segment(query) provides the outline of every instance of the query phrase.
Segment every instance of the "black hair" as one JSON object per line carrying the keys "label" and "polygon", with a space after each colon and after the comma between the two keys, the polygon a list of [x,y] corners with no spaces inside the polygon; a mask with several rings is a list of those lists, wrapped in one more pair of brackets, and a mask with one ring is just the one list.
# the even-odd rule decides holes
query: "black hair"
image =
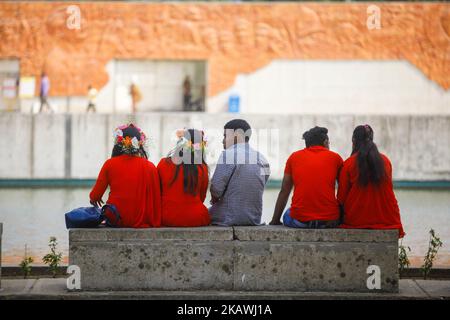
{"label": "black hair", "polygon": [[[205,158],[204,150],[202,147],[198,150],[184,150],[181,148],[179,149],[175,149],[176,156],[180,158],[181,162],[176,164],[176,168],[174,176],[170,184],[173,184],[176,180],[179,174],[180,168],[181,166],[183,169],[183,188],[185,193],[190,194],[195,196],[197,194],[197,190],[199,173],[199,169],[204,170],[203,165],[207,165]],[[204,135],[203,131],[198,130],[194,129],[189,129],[185,131],[184,138],[191,142],[192,145],[203,142]],[[187,156],[182,153],[188,151],[190,152],[190,156]],[[165,161],[172,161],[171,157],[167,157]],[[208,174],[208,168],[207,171]]]}
{"label": "black hair", "polygon": [[328,129],[324,127],[320,127],[316,126],[303,133],[303,138],[305,141],[306,147],[317,146],[324,146],[324,142],[328,139]]}
{"label": "black hair", "polygon": [[225,130],[230,129],[235,131],[237,130],[241,130],[245,136],[245,142],[248,142],[251,136],[252,132],[251,128],[249,124],[246,120],[240,119],[233,119],[225,124],[224,128]]}
{"label": "black hair", "polygon": [[369,183],[379,184],[385,177],[385,171],[384,162],[380,153],[376,145],[373,141],[374,132],[370,126],[366,124],[357,126],[354,130],[352,139],[353,143],[352,155],[357,153],[357,161],[359,174],[358,177],[358,183],[363,186],[367,186]]}
{"label": "black hair", "polygon": [[[132,124],[131,123],[128,127],[122,130],[124,138],[128,136],[132,139],[132,138],[136,137],[139,141],[141,138],[141,134],[137,128]],[[114,157],[119,156],[125,154],[125,153],[121,146],[117,144],[115,144],[112,151],[111,157]],[[139,149],[134,152],[126,154],[138,155],[147,159],[148,159],[148,156],[146,152],[143,147],[144,146],[140,146]]]}

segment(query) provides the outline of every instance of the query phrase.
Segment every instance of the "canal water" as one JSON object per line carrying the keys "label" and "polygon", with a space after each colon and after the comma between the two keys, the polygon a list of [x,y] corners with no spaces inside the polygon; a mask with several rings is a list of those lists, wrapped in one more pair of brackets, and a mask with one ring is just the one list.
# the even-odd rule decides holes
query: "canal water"
{"label": "canal water", "polygon": [[[48,241],[51,236],[55,236],[58,240],[58,248],[63,254],[65,263],[67,263],[68,245],[68,233],[65,227],[64,213],[74,208],[88,205],[89,188],[33,189],[21,188],[19,189],[0,189],[0,222],[3,222],[2,252],[2,259],[3,265],[17,265],[23,257],[26,245],[28,255],[33,256],[36,265],[42,264],[42,258],[48,251]],[[429,236],[429,231],[432,227],[445,245],[440,249],[435,267],[450,267],[450,190],[411,190],[399,189],[395,191],[400,206],[403,225],[407,234],[402,243],[411,248],[410,256],[413,266],[420,266],[428,246]],[[268,223],[271,219],[275,203],[278,193],[278,189],[267,189],[264,195],[263,221]],[[205,202],[210,202],[207,198]]]}

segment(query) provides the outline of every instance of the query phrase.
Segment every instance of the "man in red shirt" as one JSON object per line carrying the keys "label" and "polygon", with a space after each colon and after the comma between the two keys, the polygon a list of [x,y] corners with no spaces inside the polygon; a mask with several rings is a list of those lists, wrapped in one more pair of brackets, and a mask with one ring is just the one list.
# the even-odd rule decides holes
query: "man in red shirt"
{"label": "man in red shirt", "polygon": [[306,228],[323,228],[336,227],[339,223],[340,210],[338,202],[335,195],[335,188],[340,169],[343,163],[342,158],[336,153],[329,150],[329,146],[328,129],[316,126],[303,134],[303,139],[305,140],[306,148],[295,152],[287,159],[281,190],[278,196],[272,220],[270,224],[275,225],[281,224],[280,219],[289,197],[292,187],[294,190],[291,207],[284,213],[283,220],[283,224],[289,227]]}

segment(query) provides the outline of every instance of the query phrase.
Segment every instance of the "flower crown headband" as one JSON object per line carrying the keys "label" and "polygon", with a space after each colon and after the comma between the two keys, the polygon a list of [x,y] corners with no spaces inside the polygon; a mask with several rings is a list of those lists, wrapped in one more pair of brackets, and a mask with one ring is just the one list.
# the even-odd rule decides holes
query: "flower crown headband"
{"label": "flower crown headband", "polygon": [[[147,142],[147,138],[144,132],[138,127],[131,123],[129,124],[125,124],[118,127],[114,130],[114,144],[120,146],[125,153],[134,153],[138,152],[141,147],[144,148]],[[124,136],[122,131],[129,127],[133,127],[137,129],[140,134],[140,140],[135,137],[131,138],[130,136]]]}
{"label": "flower crown headband", "polygon": [[176,149],[190,150],[192,152],[201,150],[204,151],[206,147],[207,143],[207,139],[205,135],[203,130],[199,130],[202,134],[202,141],[200,142],[192,143],[192,141],[185,138],[185,135],[188,130],[186,129],[179,129],[177,130],[176,131],[176,135],[178,139],[176,146]]}

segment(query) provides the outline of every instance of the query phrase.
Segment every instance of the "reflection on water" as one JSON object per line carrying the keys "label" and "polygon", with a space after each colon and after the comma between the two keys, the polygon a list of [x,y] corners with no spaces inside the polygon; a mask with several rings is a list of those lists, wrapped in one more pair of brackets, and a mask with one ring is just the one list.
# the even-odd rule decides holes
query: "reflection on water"
{"label": "reflection on water", "polygon": [[[33,256],[36,264],[41,263],[42,256],[48,252],[48,240],[50,236],[56,236],[59,242],[59,248],[64,254],[67,264],[68,240],[68,234],[65,228],[64,213],[74,208],[89,205],[88,200],[89,189],[83,188],[76,188],[72,189],[0,189],[0,222],[3,222],[2,259],[4,265],[17,265],[23,257],[25,243],[28,248],[28,253]],[[395,190],[399,202],[404,228],[407,234],[402,244],[412,247],[411,257],[414,266],[420,266],[427,248],[429,236],[428,231],[433,227],[444,243],[444,245],[439,252],[436,266],[443,266],[450,267],[450,191],[420,190]],[[264,195],[264,204],[263,221],[270,222],[278,192],[278,189],[268,189]]]}

